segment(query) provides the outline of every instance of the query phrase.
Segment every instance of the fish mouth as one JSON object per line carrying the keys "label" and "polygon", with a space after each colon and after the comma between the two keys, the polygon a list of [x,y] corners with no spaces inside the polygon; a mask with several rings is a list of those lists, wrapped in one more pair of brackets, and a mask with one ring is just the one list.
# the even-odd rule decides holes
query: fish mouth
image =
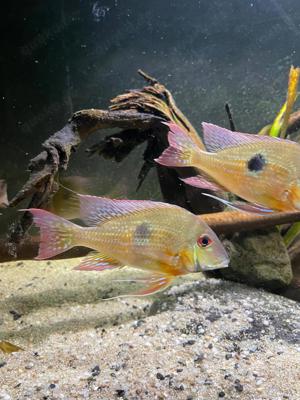
{"label": "fish mouth", "polygon": [[205,271],[213,270],[218,269],[227,268],[229,265],[229,260],[225,260],[221,262],[222,263],[211,265],[206,265],[202,266],[202,270]]}

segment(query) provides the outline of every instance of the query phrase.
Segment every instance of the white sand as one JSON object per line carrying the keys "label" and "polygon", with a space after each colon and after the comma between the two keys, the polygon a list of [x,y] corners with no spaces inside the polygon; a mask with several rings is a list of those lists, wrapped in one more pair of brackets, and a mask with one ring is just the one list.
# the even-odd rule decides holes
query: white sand
{"label": "white sand", "polygon": [[[298,400],[300,391],[300,305],[281,297],[233,283],[214,280],[195,282],[196,275],[188,277],[190,281],[174,287],[165,293],[145,298],[130,298],[107,301],[99,300],[104,296],[116,294],[116,290],[111,291],[112,279],[120,278],[120,272],[88,273],[71,271],[78,259],[46,263],[25,262],[22,266],[13,263],[0,266],[1,293],[0,298],[0,340],[9,340],[24,347],[26,351],[7,355],[0,355],[0,393],[0,399],[133,399],[246,399]],[[14,311],[21,315],[16,321],[10,311]],[[133,271],[124,271],[122,276],[132,275]]]}

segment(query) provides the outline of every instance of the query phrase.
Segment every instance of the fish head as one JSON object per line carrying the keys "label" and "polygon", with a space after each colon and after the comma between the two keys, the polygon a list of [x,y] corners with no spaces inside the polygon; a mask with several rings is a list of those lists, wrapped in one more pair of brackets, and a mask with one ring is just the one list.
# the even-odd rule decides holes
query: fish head
{"label": "fish head", "polygon": [[205,229],[197,238],[196,242],[193,247],[194,267],[194,272],[206,271],[228,267],[229,263],[229,257],[223,245],[215,233],[206,225]]}

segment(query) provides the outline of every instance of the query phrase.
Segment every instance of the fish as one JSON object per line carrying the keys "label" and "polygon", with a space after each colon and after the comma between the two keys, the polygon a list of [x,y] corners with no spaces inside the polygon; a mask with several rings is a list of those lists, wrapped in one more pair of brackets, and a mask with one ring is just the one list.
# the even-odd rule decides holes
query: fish
{"label": "fish", "polygon": [[218,197],[216,198],[227,205],[247,212],[263,214],[278,211],[300,211],[300,145],[295,142],[285,139],[231,131],[213,124],[202,122],[205,150],[200,149],[190,137],[179,127],[173,123],[165,123],[169,128],[168,138],[169,146],[155,161],[162,165],[170,167],[195,167],[200,175],[182,179],[187,184],[204,189],[215,191],[231,192],[247,202],[230,202]]}
{"label": "fish", "polygon": [[36,259],[41,260],[50,258],[76,246],[82,246],[95,250],[86,256],[75,269],[83,271],[101,271],[117,269],[127,266],[136,268],[147,272],[146,277],[141,280],[133,279],[143,284],[143,288],[138,292],[126,294],[131,295],[145,296],[167,288],[177,276],[203,271],[228,267],[229,257],[222,243],[208,225],[197,216],[178,206],[160,202],[140,200],[112,199],[90,195],[74,194],[78,199],[80,219],[85,226],[82,226],[42,209],[27,209],[33,215],[33,221],[40,231],[39,253]]}

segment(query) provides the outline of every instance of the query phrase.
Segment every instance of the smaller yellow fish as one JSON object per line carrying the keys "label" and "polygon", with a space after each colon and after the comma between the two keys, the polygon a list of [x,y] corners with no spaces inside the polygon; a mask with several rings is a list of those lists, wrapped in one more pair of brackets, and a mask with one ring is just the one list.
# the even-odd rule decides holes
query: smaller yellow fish
{"label": "smaller yellow fish", "polygon": [[44,210],[38,209],[29,209],[33,216],[33,221],[40,229],[40,242],[38,259],[50,258],[75,246],[84,246],[97,251],[86,257],[76,269],[101,271],[129,266],[141,269],[151,273],[142,281],[146,287],[133,295],[147,295],[161,290],[169,286],[175,277],[189,273],[218,268],[228,267],[228,256],[222,244],[209,226],[198,217],[183,208],[165,203],[148,201],[126,200],[113,200],[108,198],[85,195],[76,195],[78,200],[80,217],[86,226],[80,226]]}
{"label": "smaller yellow fish", "polygon": [[291,141],[272,137],[236,132],[208,123],[203,123],[204,140],[207,151],[200,149],[188,135],[174,123],[166,123],[170,130],[168,136],[169,146],[156,161],[160,164],[171,167],[196,167],[202,175],[184,179],[183,181],[193,186],[214,191],[224,191],[231,192],[250,203],[240,202],[232,203],[216,198],[226,204],[245,211],[260,213],[272,212],[273,210],[284,211],[300,211],[300,144]]}

